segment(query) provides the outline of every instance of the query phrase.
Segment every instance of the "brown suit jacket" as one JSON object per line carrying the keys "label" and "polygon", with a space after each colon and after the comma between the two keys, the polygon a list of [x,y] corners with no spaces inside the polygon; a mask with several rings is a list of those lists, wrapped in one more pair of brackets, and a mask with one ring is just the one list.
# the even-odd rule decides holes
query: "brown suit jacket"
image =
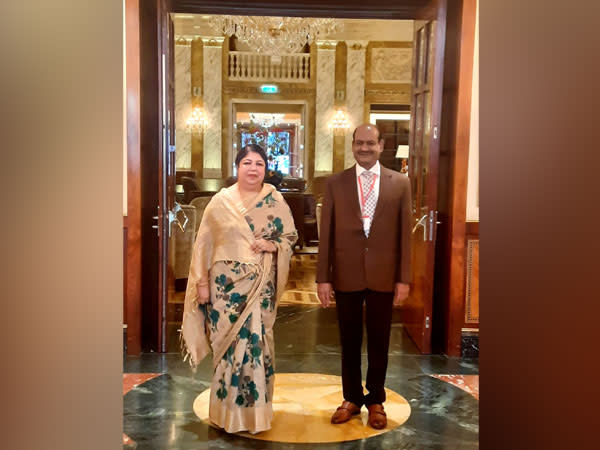
{"label": "brown suit jacket", "polygon": [[407,176],[381,166],[381,174],[378,200],[368,238],[364,234],[357,191],[356,170],[354,166],[342,172],[329,177],[322,210],[319,250],[316,282],[331,282],[335,290],[347,292],[369,289],[381,292],[392,292],[396,282],[410,283],[411,199],[411,185]]}

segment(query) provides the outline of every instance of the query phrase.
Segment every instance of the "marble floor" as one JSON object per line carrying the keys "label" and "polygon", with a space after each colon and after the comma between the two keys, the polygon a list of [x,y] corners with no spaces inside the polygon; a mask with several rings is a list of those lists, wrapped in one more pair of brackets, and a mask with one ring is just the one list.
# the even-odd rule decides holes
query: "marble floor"
{"label": "marble floor", "polygon": [[[405,422],[383,433],[337,442],[304,443],[300,442],[276,442],[236,435],[229,435],[206,424],[194,411],[194,402],[209,386],[211,371],[210,358],[206,358],[199,366],[195,376],[178,353],[152,354],[124,358],[123,449],[358,449],[441,449],[478,449],[479,411],[478,361],[474,359],[449,358],[441,355],[421,355],[405,332],[401,324],[394,320],[392,331],[386,388],[396,393],[410,405],[410,413]],[[279,307],[275,330],[277,373],[286,374],[310,373],[336,377],[341,375],[339,338],[334,308],[325,309],[311,305],[283,305]],[[363,349],[363,367],[366,367],[366,349]],[[300,425],[290,425],[290,434]],[[332,428],[332,434],[341,432]],[[354,428],[361,425],[356,421]]]}

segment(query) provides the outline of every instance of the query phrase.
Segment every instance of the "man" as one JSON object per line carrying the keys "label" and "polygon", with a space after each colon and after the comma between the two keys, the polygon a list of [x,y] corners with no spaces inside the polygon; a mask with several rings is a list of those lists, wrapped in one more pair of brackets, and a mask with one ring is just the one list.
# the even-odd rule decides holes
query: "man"
{"label": "man", "polygon": [[[356,165],[329,178],[323,204],[317,273],[317,292],[323,307],[328,307],[335,290],[335,295],[342,350],[342,377],[344,401],[330,419],[335,424],[346,422],[365,405],[369,412],[369,425],[376,429],[386,428],[387,420],[383,406],[385,399],[384,383],[386,374],[393,305],[399,306],[408,297],[410,276],[410,257],[411,187],[407,176],[381,166],[378,161],[383,149],[383,140],[377,127],[371,124],[362,124],[353,133],[352,149]],[[368,368],[366,382],[367,396],[363,392],[361,371],[362,319],[363,303],[366,303],[366,324],[368,343]]]}

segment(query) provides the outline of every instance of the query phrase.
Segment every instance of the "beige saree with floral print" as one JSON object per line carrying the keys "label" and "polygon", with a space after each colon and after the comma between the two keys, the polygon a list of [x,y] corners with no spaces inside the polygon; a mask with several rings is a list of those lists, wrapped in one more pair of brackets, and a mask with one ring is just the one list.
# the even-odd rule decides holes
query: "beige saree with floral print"
{"label": "beige saree with floral print", "polygon": [[[195,243],[186,293],[182,332],[185,356],[194,368],[212,349],[214,372],[211,385],[209,416],[212,422],[229,432],[247,431],[255,433],[271,428],[274,373],[274,353],[273,330],[277,308],[277,301],[283,292],[287,279],[290,261],[297,235],[291,213],[281,194],[270,184],[265,184],[256,197],[245,203],[239,197],[235,186],[224,189],[215,195],[205,210]],[[249,246],[256,240],[261,238],[273,242],[278,250],[274,253],[254,253]],[[197,283],[209,282],[210,302],[204,306],[197,303]]]}

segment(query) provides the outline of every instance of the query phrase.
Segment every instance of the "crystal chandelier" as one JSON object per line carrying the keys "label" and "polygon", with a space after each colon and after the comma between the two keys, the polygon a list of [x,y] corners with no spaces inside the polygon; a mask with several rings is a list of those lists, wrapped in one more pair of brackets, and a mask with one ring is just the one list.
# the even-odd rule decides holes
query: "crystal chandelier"
{"label": "crystal chandelier", "polygon": [[269,128],[281,122],[285,114],[276,114],[254,113],[249,113],[250,121],[258,125],[263,128]]}
{"label": "crystal chandelier", "polygon": [[278,56],[285,54],[299,53],[306,43],[310,44],[320,37],[342,29],[340,21],[330,18],[269,17],[255,16],[213,16],[211,24],[214,28],[228,36],[233,36],[253,47],[255,52]]}

